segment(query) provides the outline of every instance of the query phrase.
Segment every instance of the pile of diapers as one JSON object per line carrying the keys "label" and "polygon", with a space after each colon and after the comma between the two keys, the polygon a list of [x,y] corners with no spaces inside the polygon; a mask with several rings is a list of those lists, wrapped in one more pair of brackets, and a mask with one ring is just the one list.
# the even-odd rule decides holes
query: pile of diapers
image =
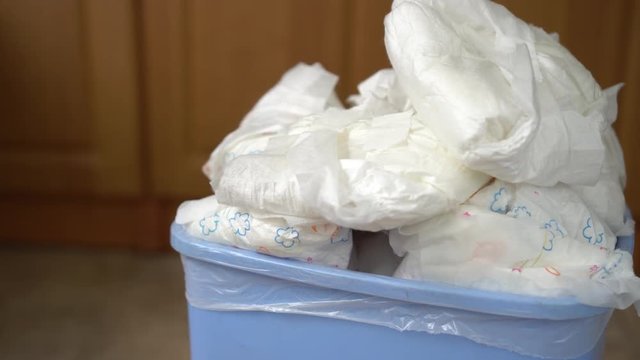
{"label": "pile of diapers", "polygon": [[[305,211],[299,203],[293,202],[301,193],[294,182],[287,177],[285,166],[288,159],[269,154],[268,149],[277,145],[277,139],[294,124],[304,118],[331,108],[342,108],[334,92],[338,77],[324,71],[321,66],[299,65],[283,76],[280,82],[259,100],[254,108],[243,120],[237,130],[228,135],[215,150],[203,170],[210,178],[215,195],[198,200],[184,202],[178,209],[175,222],[184,225],[188,233],[197,237],[267,254],[335,267],[344,268],[348,266],[353,245],[351,229],[339,226],[309,211]],[[247,162],[255,165],[241,169],[240,165]],[[262,187],[248,193],[251,186]],[[273,211],[277,208],[291,211]]]}
{"label": "pile of diapers", "polygon": [[616,248],[617,237],[633,234],[633,222],[625,218],[624,185],[626,181],[622,151],[611,125],[617,117],[616,96],[620,86],[602,90],[589,72],[559,43],[558,38],[518,19],[501,6],[486,0],[396,0],[385,20],[385,45],[393,68],[380,70],[358,86],[358,94],[349,98],[350,107],[344,107],[334,92],[338,77],[318,65],[295,65],[263,96],[235,130],[216,147],[203,169],[216,195],[182,203],[175,219],[193,236],[277,256],[336,267],[356,269],[410,279],[440,281],[467,287],[543,296],[574,296],[585,304],[623,308],[640,301],[640,279],[633,274],[631,254]]}

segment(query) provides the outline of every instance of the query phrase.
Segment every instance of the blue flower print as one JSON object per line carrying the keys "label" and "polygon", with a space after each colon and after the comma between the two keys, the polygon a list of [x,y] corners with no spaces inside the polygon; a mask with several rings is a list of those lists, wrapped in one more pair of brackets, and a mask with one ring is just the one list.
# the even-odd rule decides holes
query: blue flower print
{"label": "blue flower print", "polygon": [[603,243],[604,239],[604,233],[600,232],[602,233],[599,233],[597,239],[594,243],[594,244],[599,245]]}
{"label": "blue flower print", "polygon": [[498,191],[493,194],[493,199],[489,207],[491,211],[502,214],[506,214],[509,210],[508,203],[502,199],[503,196],[506,191],[505,187],[501,187]]}
{"label": "blue flower print", "polygon": [[519,218],[524,216],[531,217],[532,215],[531,213],[526,206],[517,206],[510,211],[508,215],[514,218]]}
{"label": "blue flower print", "polygon": [[219,216],[216,212],[214,215],[202,218],[199,222],[201,229],[202,234],[205,235],[205,236],[215,232],[217,230],[219,221],[220,221]]}
{"label": "blue flower print", "polygon": [[230,225],[232,229],[235,234],[241,236],[245,236],[250,229],[250,214],[246,213],[236,212],[234,216],[228,219]]}
{"label": "blue flower print", "polygon": [[552,251],[554,246],[554,241],[556,237],[557,236],[553,233],[548,231],[545,233],[547,234],[545,237],[545,241],[543,244],[543,250],[548,251]]}
{"label": "blue flower print", "polygon": [[562,238],[566,236],[567,234],[565,229],[554,219],[550,220],[544,224],[544,229],[545,229]]}
{"label": "blue flower print", "polygon": [[593,225],[592,218],[588,216],[585,226],[582,231],[583,237],[591,244],[599,245],[603,243],[604,239],[604,234],[605,233],[601,232],[597,234],[594,226]]}
{"label": "blue flower print", "polygon": [[291,227],[284,228],[278,228],[276,231],[276,236],[274,237],[274,241],[279,244],[286,248],[290,248],[300,241],[299,236],[299,232],[295,228]]}
{"label": "blue flower print", "polygon": [[615,257],[615,260],[609,262],[605,265],[601,267],[598,271],[590,276],[594,276],[598,274],[600,279],[606,279],[610,277],[623,260],[624,256],[619,250],[615,250],[611,257]]}
{"label": "blue flower print", "polygon": [[548,251],[553,250],[554,245],[554,241],[557,239],[564,238],[566,235],[566,231],[562,227],[555,219],[551,219],[542,226],[546,231],[547,235],[545,243],[543,245],[543,250]]}

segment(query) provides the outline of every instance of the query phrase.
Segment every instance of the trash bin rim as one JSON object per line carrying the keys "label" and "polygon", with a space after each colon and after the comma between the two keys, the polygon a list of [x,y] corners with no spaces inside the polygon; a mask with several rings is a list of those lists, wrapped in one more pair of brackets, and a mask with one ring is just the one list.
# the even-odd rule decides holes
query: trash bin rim
{"label": "trash bin rim", "polygon": [[582,318],[600,315],[611,310],[603,307],[595,307],[582,304],[572,297],[561,297],[553,298],[522,295],[466,288],[433,281],[416,281],[334,268],[287,259],[275,257],[196,238],[189,235],[182,226],[174,223],[171,226],[171,243],[174,249],[184,256],[215,264],[289,281],[300,282],[315,286],[357,293],[389,299],[477,312],[481,313],[524,318],[559,320]]}

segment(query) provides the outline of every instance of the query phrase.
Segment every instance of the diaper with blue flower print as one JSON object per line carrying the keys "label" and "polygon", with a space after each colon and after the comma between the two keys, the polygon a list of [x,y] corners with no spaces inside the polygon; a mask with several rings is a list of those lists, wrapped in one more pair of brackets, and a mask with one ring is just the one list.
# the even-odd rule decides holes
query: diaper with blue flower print
{"label": "diaper with blue flower print", "polygon": [[291,258],[311,263],[315,263],[340,268],[346,268],[349,262],[352,246],[352,237],[351,230],[316,219],[302,218],[261,213],[251,210],[220,204],[214,195],[202,199],[185,202],[179,207],[176,218],[176,223],[183,225],[189,234],[200,239],[221,243],[245,249],[254,250],[262,253],[279,257]]}
{"label": "diaper with blue flower print", "polygon": [[[640,279],[633,276],[631,253],[615,248],[617,238],[607,224],[588,208],[574,189],[562,183],[552,187],[544,187],[527,184],[514,184],[496,180],[481,190],[456,210],[416,225],[404,227],[391,231],[390,242],[397,255],[404,257],[394,276],[401,278],[449,282],[459,286],[539,296],[572,296],[589,305],[625,308],[640,295]],[[627,297],[619,297],[619,293],[633,294]]]}
{"label": "diaper with blue flower print", "polygon": [[567,237],[586,244],[613,250],[617,240],[615,235],[605,222],[601,221],[597,214],[588,207],[578,194],[571,187],[564,184],[559,184],[553,187],[542,187],[524,183],[513,184],[497,180],[476,194],[469,200],[469,204],[484,207],[493,212],[533,223],[540,228],[545,229],[551,234],[561,238]]}

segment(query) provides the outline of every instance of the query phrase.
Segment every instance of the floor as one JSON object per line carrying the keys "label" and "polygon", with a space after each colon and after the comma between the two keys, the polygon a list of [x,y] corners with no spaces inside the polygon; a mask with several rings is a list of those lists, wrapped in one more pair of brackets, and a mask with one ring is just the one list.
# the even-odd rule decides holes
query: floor
{"label": "floor", "polygon": [[95,252],[83,250],[70,251],[53,250],[1,249],[0,257],[0,358],[5,360],[30,359],[72,360],[111,359],[188,359],[189,355],[183,276],[179,258],[172,254],[155,254],[149,255],[110,251]]}
{"label": "floor", "polygon": [[[103,251],[8,248],[0,248],[0,358],[5,360],[30,359],[72,360],[111,359],[188,359],[188,338],[181,263],[175,254],[145,254],[116,251]],[[640,319],[632,309],[615,312],[607,331],[605,360],[640,359]]]}

